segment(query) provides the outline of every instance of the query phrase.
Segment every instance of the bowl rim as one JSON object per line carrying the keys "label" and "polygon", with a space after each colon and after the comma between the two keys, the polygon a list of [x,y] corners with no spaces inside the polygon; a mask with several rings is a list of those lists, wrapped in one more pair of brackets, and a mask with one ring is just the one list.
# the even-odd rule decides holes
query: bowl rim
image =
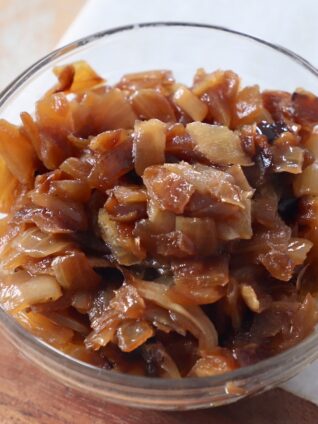
{"label": "bowl rim", "polygon": [[[14,334],[13,341],[18,340],[25,343],[31,348],[35,348],[39,353],[44,355],[54,362],[58,363],[62,368],[70,370],[79,375],[84,376],[102,383],[112,383],[119,386],[133,387],[137,389],[156,390],[183,390],[204,389],[226,384],[231,381],[244,381],[250,378],[270,371],[298,363],[306,356],[311,360],[318,358],[318,332],[315,332],[293,347],[272,357],[260,361],[255,364],[243,367],[221,375],[209,377],[189,377],[181,379],[165,379],[153,377],[142,377],[101,369],[73,358],[34,336],[17,323],[11,316],[0,307],[0,324]],[[37,61],[23,72],[0,92],[0,109],[15,92],[19,88],[31,77],[49,63],[79,48],[103,38],[123,32],[141,30],[145,28],[186,27],[215,30],[248,39],[266,46],[287,56],[305,68],[318,78],[318,69],[305,59],[287,48],[264,40],[258,37],[222,26],[191,22],[171,21],[155,21],[121,26],[98,32],[81,38],[51,52]]]}

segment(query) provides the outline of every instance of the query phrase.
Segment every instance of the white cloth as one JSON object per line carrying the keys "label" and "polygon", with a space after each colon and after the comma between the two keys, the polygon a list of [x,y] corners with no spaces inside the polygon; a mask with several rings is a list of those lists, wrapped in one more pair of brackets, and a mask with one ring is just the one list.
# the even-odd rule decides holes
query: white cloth
{"label": "white cloth", "polygon": [[[155,21],[183,21],[215,24],[244,32],[284,46],[292,50],[318,66],[318,8],[315,0],[303,0],[299,2],[288,0],[269,0],[262,2],[255,0],[151,0],[89,0],[83,8],[60,42],[60,46],[84,36],[113,27],[136,23]],[[306,399],[318,404],[318,360],[283,386],[287,390]]]}
{"label": "white cloth", "polygon": [[213,24],[226,27],[244,32],[284,46],[299,54],[314,64],[318,66],[318,8],[315,0],[304,0],[300,2],[287,0],[269,0],[261,2],[257,0],[121,0],[88,0],[77,18],[65,34],[61,41],[61,45],[86,35],[113,27],[136,23],[155,21],[183,21]]}

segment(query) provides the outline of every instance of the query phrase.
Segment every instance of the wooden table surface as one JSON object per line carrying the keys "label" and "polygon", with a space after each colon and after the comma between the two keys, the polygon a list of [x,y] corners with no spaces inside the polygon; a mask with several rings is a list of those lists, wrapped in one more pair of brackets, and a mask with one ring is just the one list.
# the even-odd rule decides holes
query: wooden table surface
{"label": "wooden table surface", "polygon": [[104,401],[90,398],[75,390],[67,388],[42,371],[37,368],[27,360],[12,346],[4,339],[0,339],[4,341],[0,348],[0,424],[7,424],[145,424],[269,424],[318,424],[318,410],[315,406],[280,389],[276,389],[259,396],[252,398],[224,407],[196,411],[180,412],[170,412],[144,411],[111,404]]}

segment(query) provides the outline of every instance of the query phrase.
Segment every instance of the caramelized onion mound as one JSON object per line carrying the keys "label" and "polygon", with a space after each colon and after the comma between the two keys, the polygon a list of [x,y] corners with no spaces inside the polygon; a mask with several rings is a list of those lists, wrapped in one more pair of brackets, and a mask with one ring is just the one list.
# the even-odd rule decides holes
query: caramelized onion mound
{"label": "caramelized onion mound", "polygon": [[213,376],[253,363],[289,348],[311,333],[318,320],[318,312],[314,297],[318,291],[318,97],[301,89],[292,94],[281,91],[261,91],[257,85],[241,88],[239,78],[233,71],[197,72],[191,87],[176,83],[170,71],[151,71],[125,75],[115,86],[110,86],[86,63],[82,61],[53,70],[59,81],[36,103],[34,116],[23,111],[20,127],[0,119],[0,211],[4,214],[0,222],[0,305],[30,332],[68,355],[96,366],[125,373],[166,378]]}

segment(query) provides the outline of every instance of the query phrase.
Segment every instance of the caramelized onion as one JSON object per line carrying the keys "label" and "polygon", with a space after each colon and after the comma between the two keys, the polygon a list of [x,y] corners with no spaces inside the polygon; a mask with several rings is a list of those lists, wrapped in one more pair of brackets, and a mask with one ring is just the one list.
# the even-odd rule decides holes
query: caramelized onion
{"label": "caramelized onion", "polygon": [[53,270],[58,281],[61,286],[66,289],[77,290],[86,289],[93,290],[100,284],[100,278],[90,265],[86,256],[80,252],[75,252],[67,255],[56,257],[52,263]]}
{"label": "caramelized onion", "polygon": [[38,313],[21,311],[13,315],[20,325],[30,332],[44,341],[58,348],[62,348],[70,342],[74,334],[72,330],[68,328],[62,327],[54,323],[48,318]]}
{"label": "caramelized onion", "polygon": [[1,213],[8,213],[13,205],[14,205],[15,201],[19,194],[20,189],[20,185],[18,179],[12,175],[7,166],[4,160],[0,156],[0,209]]}
{"label": "caramelized onion", "polygon": [[[21,112],[21,127],[0,119],[0,211],[7,215],[0,217],[0,306],[30,332],[73,358],[115,372],[164,378],[216,376],[256,362],[290,348],[311,333],[318,321],[318,308],[314,298],[318,293],[318,211],[317,160],[318,97],[299,88],[294,94],[280,91],[260,91],[259,86],[241,87],[239,77],[234,72],[220,70],[210,73],[199,68],[190,87],[176,83],[170,71],[156,70],[124,75],[116,85],[108,85],[84,60],[54,68],[58,82],[35,104],[35,113]],[[240,388],[229,385],[225,388],[240,395]]]}
{"label": "caramelized onion", "polygon": [[60,287],[56,280],[53,277],[44,275],[30,278],[25,281],[18,284],[12,284],[10,285],[2,284],[0,290],[1,303],[5,309],[10,310],[22,309],[33,304],[44,303],[56,300],[62,296],[62,292]]}
{"label": "caramelized onion", "polygon": [[202,154],[212,163],[218,165],[228,165],[232,164],[247,165],[253,164],[251,160],[246,154],[242,148],[240,138],[235,133],[224,126],[209,125],[204,123],[193,122],[186,125],[186,130],[190,135],[195,145],[194,150],[198,150]]}
{"label": "caramelized onion", "polygon": [[89,89],[96,88],[104,83],[104,79],[99,76],[87,62],[81,60],[73,63],[69,65],[60,66],[53,69],[54,74],[56,75],[59,81],[57,85],[52,89],[56,92],[61,91],[67,92],[78,93],[85,91]]}
{"label": "caramelized onion", "polygon": [[136,91],[131,98],[133,108],[139,119],[148,120],[155,118],[161,121],[166,122],[175,122],[176,120],[175,114],[173,109],[168,99],[162,94],[158,91],[153,89],[141,89]]}
{"label": "caramelized onion", "polygon": [[234,111],[231,124],[232,126],[236,127],[248,124],[252,124],[256,122],[263,121],[271,122],[272,120],[271,116],[268,111],[264,108],[259,86],[255,85],[256,86],[247,87],[243,88],[238,94],[235,101]]}
{"label": "caramelized onion", "polygon": [[133,148],[134,154],[135,169],[138,175],[142,175],[147,167],[151,165],[163,164],[165,160],[165,125],[160,121],[156,119],[152,119],[146,122],[141,122],[137,121],[135,124],[134,133],[134,144]]}
{"label": "caramelized onion", "polygon": [[57,237],[53,235],[44,233],[37,228],[36,227],[32,227],[16,237],[13,241],[13,245],[19,252],[27,254],[29,256],[36,258],[42,258],[59,253],[71,247],[71,243]]}
{"label": "caramelized onion", "polygon": [[177,88],[173,95],[173,100],[177,107],[178,107],[188,115],[189,115],[192,120],[197,121],[203,121],[206,116],[208,112],[208,106],[199,99],[186,87],[182,85],[177,87]]}
{"label": "caramelized onion", "polygon": [[0,156],[5,163],[8,169],[12,174],[12,175],[18,179],[20,183],[29,185],[32,183],[37,164],[35,153],[27,138],[20,132],[18,127],[2,119],[0,121]]}
{"label": "caramelized onion", "polygon": [[150,301],[162,307],[171,311],[176,314],[173,318],[177,321],[180,320],[188,331],[192,332],[194,336],[199,339],[202,351],[208,350],[217,344],[217,334],[211,321],[207,318],[199,307],[193,306],[187,308],[176,303],[171,299],[168,293],[168,288],[162,284],[143,281],[134,278],[131,282],[137,289],[141,296]]}
{"label": "caramelized onion", "polygon": [[131,265],[139,262],[146,257],[143,249],[139,246],[139,242],[137,238],[133,237],[131,228],[127,225],[118,223],[110,219],[110,217],[104,209],[101,209],[98,216],[98,221],[101,231],[103,239],[119,263],[123,265]]}
{"label": "caramelized onion", "polygon": [[153,336],[154,332],[151,326],[145,321],[126,321],[118,327],[116,334],[118,341],[118,345],[122,351],[126,352],[130,352],[134,350],[145,343],[149,338]]}
{"label": "caramelized onion", "polygon": [[315,162],[304,169],[304,171],[294,179],[294,185],[293,183],[294,192],[297,197],[300,197],[304,195],[311,195],[318,196],[318,163]]}
{"label": "caramelized onion", "polygon": [[224,259],[214,258],[216,259],[205,261],[195,261],[183,263],[176,263],[173,265],[174,277],[174,284],[169,291],[169,295],[176,301],[181,304],[188,304],[192,305],[209,304],[214,303],[222,298],[225,294],[225,287],[229,280],[228,262]]}
{"label": "caramelized onion", "polygon": [[209,355],[199,359],[197,361],[189,373],[189,377],[206,377],[218,375],[223,374],[227,372],[235,370],[237,367],[236,361],[228,350],[218,348],[220,349],[215,349],[215,352],[211,352]]}

